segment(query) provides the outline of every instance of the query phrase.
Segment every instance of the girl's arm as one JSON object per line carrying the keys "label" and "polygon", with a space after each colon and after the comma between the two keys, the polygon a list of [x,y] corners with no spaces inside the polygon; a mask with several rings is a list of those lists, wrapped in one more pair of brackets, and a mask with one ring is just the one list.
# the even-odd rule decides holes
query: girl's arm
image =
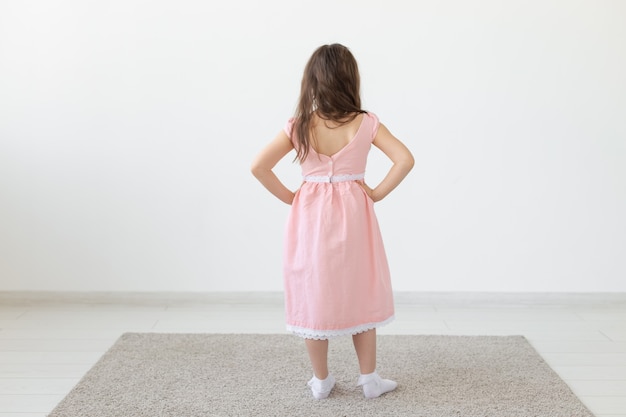
{"label": "girl's arm", "polygon": [[384,125],[380,124],[376,137],[374,139],[373,144],[389,157],[393,163],[393,165],[385,177],[377,187],[371,189],[363,182],[363,186],[368,195],[376,202],[381,200],[389,194],[392,190],[396,188],[414,166],[414,159],[411,153],[408,149],[401,141],[394,137]]}
{"label": "girl's arm", "polygon": [[272,170],[277,163],[294,148],[292,143],[285,132],[281,131],[255,158],[251,166],[251,172],[269,191],[279,199],[287,204],[291,204],[295,194],[285,186],[277,177]]}

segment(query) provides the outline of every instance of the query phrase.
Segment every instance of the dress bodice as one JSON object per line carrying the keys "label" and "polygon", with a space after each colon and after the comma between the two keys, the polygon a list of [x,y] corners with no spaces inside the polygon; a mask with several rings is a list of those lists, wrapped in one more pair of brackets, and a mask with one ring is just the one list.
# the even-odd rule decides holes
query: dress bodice
{"label": "dress bodice", "polygon": [[[341,178],[357,175],[361,175],[365,172],[368,154],[379,127],[379,119],[372,113],[364,113],[359,127],[356,133],[349,143],[332,155],[319,154],[311,147],[306,159],[301,163],[302,173],[303,177],[326,178],[334,177]],[[285,131],[297,150],[298,143],[293,132],[293,127],[295,119],[290,119],[285,127]]]}

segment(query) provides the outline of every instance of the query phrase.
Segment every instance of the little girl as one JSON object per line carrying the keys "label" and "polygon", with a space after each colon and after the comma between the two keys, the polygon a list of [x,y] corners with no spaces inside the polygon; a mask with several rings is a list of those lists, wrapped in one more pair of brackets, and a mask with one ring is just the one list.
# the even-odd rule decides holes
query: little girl
{"label": "little girl", "polygon": [[[291,206],[286,228],[283,264],[287,329],[305,340],[314,375],[308,383],[314,397],[320,399],[328,397],[336,381],[327,367],[328,339],[335,336],[352,335],[361,373],[358,382],[367,398],[377,397],[396,388],[396,382],[381,378],[376,372],[376,328],[392,321],[394,317],[393,297],[387,260],[374,209],[374,203],[383,199],[399,184],[413,167],[414,161],[410,151],[381,124],[375,115],[362,109],[360,97],[360,79],[357,64],[351,52],[341,44],[323,45],[315,51],[306,65],[301,85],[301,93],[295,117],[289,120],[285,128],[261,151],[252,164],[252,173],[273,195]],[[302,170],[304,183],[293,193],[279,180],[272,170],[277,162],[294,149]],[[392,160],[393,165],[383,180],[372,189],[364,181],[365,163],[372,143]]]}

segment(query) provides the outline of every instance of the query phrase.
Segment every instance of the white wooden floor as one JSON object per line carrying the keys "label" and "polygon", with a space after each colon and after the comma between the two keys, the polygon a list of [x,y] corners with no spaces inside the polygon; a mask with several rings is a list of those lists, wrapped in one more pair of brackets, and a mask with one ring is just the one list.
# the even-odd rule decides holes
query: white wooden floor
{"label": "white wooden floor", "polygon": [[[152,295],[148,294],[58,294],[0,293],[0,417],[44,417],[58,403],[123,332],[208,332],[231,333],[284,333],[282,295],[277,293],[205,294],[201,295],[179,294]],[[524,335],[543,357],[597,417],[626,417],[626,294],[423,294],[396,294],[396,321],[380,330],[378,334]]]}

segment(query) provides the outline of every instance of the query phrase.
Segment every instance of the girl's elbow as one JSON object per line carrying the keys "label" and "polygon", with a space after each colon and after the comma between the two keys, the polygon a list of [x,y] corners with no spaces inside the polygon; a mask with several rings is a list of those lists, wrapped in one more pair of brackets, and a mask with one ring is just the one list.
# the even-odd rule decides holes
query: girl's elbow
{"label": "girl's elbow", "polygon": [[253,163],[250,168],[250,173],[251,171],[252,175],[258,178],[261,175],[262,169],[260,166],[254,163]]}
{"label": "girl's elbow", "polygon": [[252,164],[250,168],[251,174],[257,178],[260,178],[264,176],[270,170],[260,165],[256,164]]}
{"label": "girl's elbow", "polygon": [[412,155],[409,155],[404,162],[405,165],[407,169],[407,171],[409,171],[414,167],[415,161]]}

